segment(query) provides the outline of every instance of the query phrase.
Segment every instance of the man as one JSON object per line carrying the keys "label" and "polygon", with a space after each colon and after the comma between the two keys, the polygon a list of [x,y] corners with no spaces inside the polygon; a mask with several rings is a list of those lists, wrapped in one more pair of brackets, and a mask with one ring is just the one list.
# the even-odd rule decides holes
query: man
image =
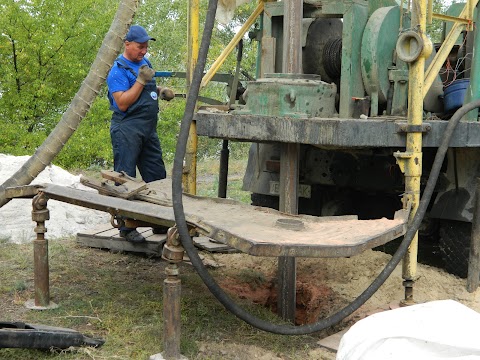
{"label": "man", "polygon": [[[162,156],[162,151],[156,129],[159,109],[158,101],[159,97],[168,101],[175,97],[171,89],[157,87],[154,78],[155,73],[150,63],[145,57],[148,50],[148,42],[157,40],[149,36],[144,28],[138,25],[132,25],[124,39],[124,53],[117,58],[107,78],[108,92],[108,97],[110,101],[110,108],[113,112],[111,122],[110,131],[114,157],[114,171],[123,172],[135,178],[137,166],[144,182],[149,182],[166,178],[166,171]],[[120,226],[120,236],[131,242],[142,242],[146,239],[134,228]],[[163,228],[156,228],[153,232],[158,233],[164,232]]]}

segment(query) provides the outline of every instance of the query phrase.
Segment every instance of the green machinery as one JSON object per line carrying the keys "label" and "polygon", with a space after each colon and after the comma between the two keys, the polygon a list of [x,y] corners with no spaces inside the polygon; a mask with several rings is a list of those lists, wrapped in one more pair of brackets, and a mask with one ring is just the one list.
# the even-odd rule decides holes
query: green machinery
{"label": "green machinery", "polygon": [[[472,16],[476,2],[454,4],[446,15],[435,16],[448,21],[445,30],[454,29],[443,44],[433,45],[426,36],[417,18],[431,18],[430,3],[422,2],[426,10],[419,9],[419,2],[397,4],[394,0],[354,0],[332,1],[304,0],[302,4],[299,43],[295,43],[285,34],[287,2],[264,2],[261,31],[257,35],[261,48],[257,80],[247,84],[246,105],[224,113],[201,110],[196,115],[197,132],[202,136],[252,142],[247,170],[244,179],[244,189],[252,192],[252,204],[282,209],[282,193],[288,192],[282,184],[285,176],[281,174],[283,145],[297,146],[297,178],[298,212],[320,216],[355,214],[361,219],[392,218],[394,212],[404,206],[408,197],[410,179],[422,190],[449,118],[463,102],[478,98],[478,69],[472,56],[475,45],[475,32],[461,31],[472,26],[467,16]],[[480,174],[480,129],[476,114],[472,112],[457,127],[423,226],[420,232],[420,244],[433,244],[439,248],[447,270],[466,277],[476,177]],[[301,72],[289,71],[284,56],[293,48],[301,49]],[[422,80],[425,71],[425,93],[420,94],[421,103],[413,113],[415,97],[411,94]],[[420,161],[409,148],[409,136],[420,140]],[[447,94],[447,85],[460,88],[453,95]],[[411,72],[415,66],[420,66],[421,77]],[[409,161],[417,162],[418,169],[413,169]]]}

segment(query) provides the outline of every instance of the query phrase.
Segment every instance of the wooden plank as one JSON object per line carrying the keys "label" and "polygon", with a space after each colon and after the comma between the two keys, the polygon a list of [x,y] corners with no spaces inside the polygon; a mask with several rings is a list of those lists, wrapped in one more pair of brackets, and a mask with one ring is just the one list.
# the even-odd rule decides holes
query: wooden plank
{"label": "wooden plank", "polygon": [[112,225],[110,224],[102,224],[90,229],[88,229],[80,231],[79,234],[86,235],[95,235],[112,229]]}
{"label": "wooden plank", "polygon": [[119,239],[119,230],[115,228],[111,228],[111,229],[96,234],[92,236],[95,238],[111,238],[118,237]]}
{"label": "wooden plank", "polygon": [[122,198],[127,199],[133,198],[137,194],[147,188],[147,184],[143,181],[141,182],[128,180],[117,186],[113,183],[109,183],[105,180],[101,181],[83,176],[81,176],[80,181],[83,185],[96,189],[101,194],[113,196]]}
{"label": "wooden plank", "polygon": [[[125,242],[125,240],[119,236],[119,232],[118,229],[114,228],[109,224],[104,224],[91,229],[77,233],[77,241],[85,246],[97,248],[106,248],[118,251],[133,251],[131,250],[127,250],[124,244],[120,245],[116,242]],[[194,244],[199,248],[211,252],[217,252],[228,253],[237,252],[239,251],[227,245],[215,241],[207,237],[201,236],[193,238]],[[151,228],[136,228],[146,239],[149,244],[147,247],[147,253],[152,253],[152,247],[153,249],[153,253],[157,254],[157,252],[161,253],[161,248],[158,252],[157,249],[152,244],[160,244],[162,247],[166,240],[166,234],[154,234]],[[135,243],[135,252],[144,252]]]}
{"label": "wooden plank", "polygon": [[336,352],[338,351],[339,345],[342,337],[349,329],[350,328],[346,328],[341,331],[334,334],[318,341],[317,344],[329,350]]}

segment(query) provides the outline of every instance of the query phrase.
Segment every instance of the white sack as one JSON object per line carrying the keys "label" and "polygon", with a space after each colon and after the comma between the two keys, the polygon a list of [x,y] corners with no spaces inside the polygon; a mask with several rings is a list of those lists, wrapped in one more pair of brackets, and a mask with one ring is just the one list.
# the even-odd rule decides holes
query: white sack
{"label": "white sack", "polygon": [[480,322],[480,314],[473,310],[453,300],[441,300],[404,307],[375,314],[361,320],[351,327],[342,337],[337,354],[336,360],[437,360],[444,359],[467,360],[480,360],[480,340],[479,336]]}

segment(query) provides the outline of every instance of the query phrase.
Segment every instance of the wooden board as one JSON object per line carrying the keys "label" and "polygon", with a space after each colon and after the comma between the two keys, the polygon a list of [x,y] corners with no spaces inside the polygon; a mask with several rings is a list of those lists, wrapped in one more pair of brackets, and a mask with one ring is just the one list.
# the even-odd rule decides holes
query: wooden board
{"label": "wooden board", "polygon": [[109,224],[107,225],[101,225],[95,228],[77,233],[77,242],[82,245],[94,248],[109,249],[113,251],[124,252],[135,252],[148,254],[157,256],[161,256],[163,246],[166,241],[166,234],[154,234],[150,228],[136,228],[146,239],[146,242],[140,243],[131,243],[120,237],[118,229],[114,228]]}
{"label": "wooden board", "polygon": [[322,339],[317,342],[320,346],[335,352],[338,351],[339,346],[342,336],[347,332],[349,328],[346,328],[332,335]]}

